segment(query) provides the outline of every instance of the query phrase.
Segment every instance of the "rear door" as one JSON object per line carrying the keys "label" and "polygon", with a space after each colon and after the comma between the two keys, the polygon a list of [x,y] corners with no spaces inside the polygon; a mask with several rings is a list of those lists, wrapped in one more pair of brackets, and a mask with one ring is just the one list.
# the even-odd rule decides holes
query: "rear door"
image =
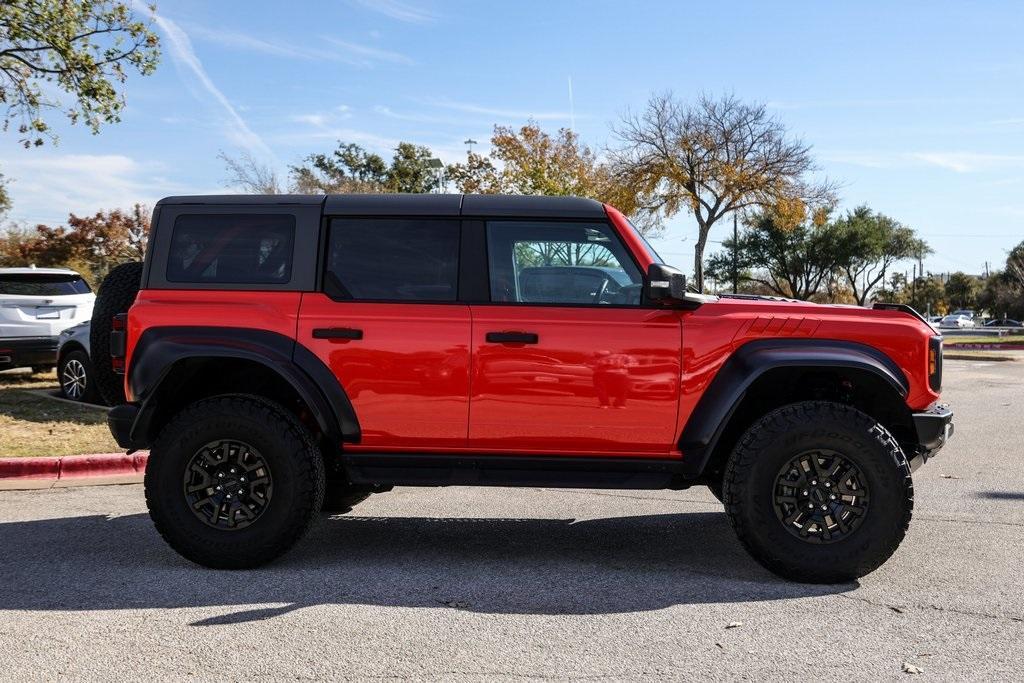
{"label": "rear door", "polygon": [[617,235],[605,221],[500,220],[485,223],[490,303],[473,305],[473,369],[469,445],[482,450],[572,454],[663,455],[674,450],[680,381],[681,325],[677,313],[643,305],[641,271]]}
{"label": "rear door", "polygon": [[470,317],[469,306],[458,302],[460,223],[456,218],[329,218],[321,291],[302,295],[297,340],[320,357],[333,372],[349,396],[362,430],[362,440],[353,450],[443,449],[465,447],[468,425]]}

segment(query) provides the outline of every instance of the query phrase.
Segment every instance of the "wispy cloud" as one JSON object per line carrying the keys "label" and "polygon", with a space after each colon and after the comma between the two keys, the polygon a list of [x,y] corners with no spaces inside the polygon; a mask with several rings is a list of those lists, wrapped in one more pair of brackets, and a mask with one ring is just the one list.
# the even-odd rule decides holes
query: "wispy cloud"
{"label": "wispy cloud", "polygon": [[321,38],[330,45],[329,49],[312,46],[303,46],[270,40],[240,32],[219,29],[215,30],[199,25],[189,25],[188,29],[191,34],[207,42],[230,48],[251,51],[278,57],[308,61],[328,61],[342,63],[360,67],[370,67],[379,62],[409,65],[414,63],[412,59],[400,53],[333,38]]}
{"label": "wispy cloud", "polygon": [[[445,99],[424,99],[422,103],[435,107],[474,114],[484,115],[501,119],[515,119],[519,120],[530,119],[537,121],[569,121],[572,117],[572,113],[561,111],[535,111],[497,108],[471,103],[462,102]],[[575,119],[586,118],[584,115],[576,114]]]}
{"label": "wispy cloud", "polygon": [[164,195],[186,192],[185,186],[169,181],[161,175],[163,168],[158,164],[140,161],[124,155],[53,154],[25,156],[19,154],[0,160],[0,164],[14,179],[9,188],[14,200],[13,219],[29,223],[56,223],[65,221],[69,212],[80,214],[113,208],[126,208],[135,203],[151,204]]}
{"label": "wispy cloud", "polygon": [[350,0],[354,4],[384,15],[390,18],[409,23],[416,23],[421,24],[433,22],[437,18],[435,14],[425,9],[397,0]]}
{"label": "wispy cloud", "polygon": [[276,157],[259,135],[255,133],[209,76],[194,50],[187,34],[174,21],[155,13],[154,20],[166,38],[166,43],[175,62],[191,73],[200,87],[208,93],[220,107],[226,116],[226,126],[230,136],[236,143],[250,152],[263,158],[272,159]]}
{"label": "wispy cloud", "polygon": [[912,157],[929,164],[954,171],[958,173],[970,173],[1014,167],[1024,167],[1024,155],[1012,155],[966,152],[923,152],[911,154]]}
{"label": "wispy cloud", "polygon": [[1024,168],[1024,155],[997,154],[962,151],[931,151],[909,152],[820,150],[818,155],[824,162],[846,164],[875,169],[920,166],[932,166],[959,173],[976,173],[1005,170],[1012,168]]}
{"label": "wispy cloud", "polygon": [[324,38],[327,42],[346,52],[354,58],[368,64],[379,61],[397,64],[411,65],[415,62],[406,55],[393,51],[371,47],[334,38]]}
{"label": "wispy cloud", "polygon": [[465,120],[446,115],[432,115],[417,113],[407,113],[395,111],[389,107],[381,105],[377,105],[372,108],[375,113],[388,118],[400,121],[419,123],[450,125],[467,125]]}

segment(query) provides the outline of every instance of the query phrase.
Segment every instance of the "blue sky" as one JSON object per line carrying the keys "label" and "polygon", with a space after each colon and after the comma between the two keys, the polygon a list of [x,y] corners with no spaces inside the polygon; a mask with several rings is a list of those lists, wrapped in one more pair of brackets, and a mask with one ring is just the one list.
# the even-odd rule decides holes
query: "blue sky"
{"label": "blue sky", "polygon": [[[840,182],[843,209],[865,203],[917,229],[937,251],[925,261],[927,270],[982,272],[985,261],[1002,265],[1007,249],[1024,239],[1024,55],[1024,9],[1019,2],[685,2],[362,0],[282,2],[165,0],[157,5],[165,56],[155,76],[129,79],[124,120],[95,136],[52,117],[61,144],[23,151],[10,131],[0,139],[0,170],[12,179],[13,219],[30,223],[63,221],[67,214],[153,201],[166,194],[224,192],[226,172],[216,153],[247,151],[282,170],[311,152],[329,151],[340,138],[385,154],[401,139],[429,145],[447,162],[463,156],[467,137],[486,143],[494,124],[521,125],[531,117],[550,130],[572,125],[596,149],[611,143],[610,126],[629,108],[641,108],[652,92],[671,90],[680,97],[726,92],[764,103],[812,147],[824,173]],[[667,260],[690,270],[696,229],[692,218],[681,214],[655,243]],[[723,224],[711,237],[721,240],[728,229]]]}

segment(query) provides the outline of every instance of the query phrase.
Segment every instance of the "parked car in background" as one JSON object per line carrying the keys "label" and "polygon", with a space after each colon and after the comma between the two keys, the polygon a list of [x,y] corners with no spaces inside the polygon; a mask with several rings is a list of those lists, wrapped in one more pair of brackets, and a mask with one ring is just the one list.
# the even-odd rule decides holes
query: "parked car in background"
{"label": "parked car in background", "polygon": [[959,309],[952,311],[949,315],[965,317],[969,319],[974,320],[977,316],[976,312],[972,309]]}
{"label": "parked car in background", "polygon": [[90,338],[91,322],[87,321],[63,331],[59,337],[57,373],[61,394],[69,400],[93,403],[98,402],[99,394],[95,384],[93,367],[90,356]]}
{"label": "parked car in background", "polygon": [[985,327],[1024,327],[1024,323],[1016,320],[1003,318],[1005,319],[994,319],[985,323]]}
{"label": "parked car in background", "polygon": [[79,273],[67,268],[0,268],[0,370],[29,366],[35,371],[45,371],[57,365],[58,337],[63,330],[91,318],[95,297],[88,285]]}
{"label": "parked car in background", "polygon": [[962,314],[951,314],[944,317],[939,324],[939,328],[968,329],[976,327],[974,320]]}

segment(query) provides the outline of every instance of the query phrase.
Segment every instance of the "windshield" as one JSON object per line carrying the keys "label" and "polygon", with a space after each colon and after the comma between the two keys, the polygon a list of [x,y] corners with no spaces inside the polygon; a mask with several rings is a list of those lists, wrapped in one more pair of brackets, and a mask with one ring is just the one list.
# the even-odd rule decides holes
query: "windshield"
{"label": "windshield", "polygon": [[91,291],[87,283],[78,274],[42,274],[20,273],[0,273],[0,294],[26,296],[55,296],[85,294]]}
{"label": "windshield", "polygon": [[627,217],[626,221],[627,223],[636,235],[643,243],[655,263],[666,265],[666,263],[646,238]]}

